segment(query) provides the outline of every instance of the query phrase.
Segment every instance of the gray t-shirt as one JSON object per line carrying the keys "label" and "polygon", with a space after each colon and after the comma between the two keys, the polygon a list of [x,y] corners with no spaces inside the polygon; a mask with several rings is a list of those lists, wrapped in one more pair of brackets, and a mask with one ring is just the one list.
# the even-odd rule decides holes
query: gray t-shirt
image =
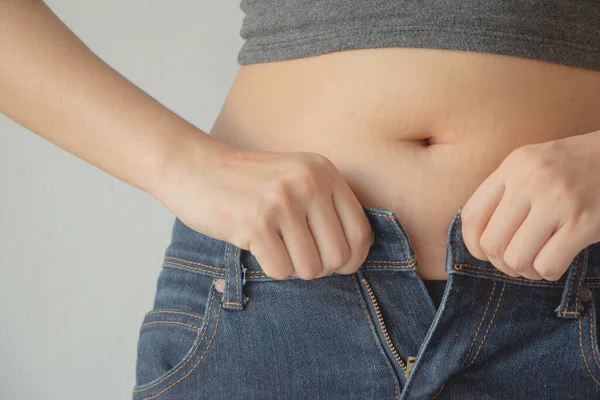
{"label": "gray t-shirt", "polygon": [[237,56],[239,65],[304,57],[342,50],[384,47],[415,47],[475,51],[523,57],[595,70],[600,70],[600,0],[396,0],[241,0],[240,8],[246,14],[239,34],[245,41]]}

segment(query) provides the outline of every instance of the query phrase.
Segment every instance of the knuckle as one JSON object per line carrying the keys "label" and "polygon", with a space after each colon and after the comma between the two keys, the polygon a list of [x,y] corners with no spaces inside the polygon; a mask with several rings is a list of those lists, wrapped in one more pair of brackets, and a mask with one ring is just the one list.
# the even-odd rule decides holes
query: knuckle
{"label": "knuckle", "polygon": [[292,194],[287,185],[283,182],[279,181],[274,187],[267,191],[264,195],[265,200],[263,204],[266,209],[270,211],[276,212],[282,210],[290,209],[290,207],[293,201]]}
{"label": "knuckle", "polygon": [[362,264],[360,263],[348,263],[334,272],[341,274],[352,274],[354,273],[360,268]]}
{"label": "knuckle", "polygon": [[544,279],[546,280],[553,281],[557,280],[560,278],[561,274],[559,274],[554,270],[548,267],[537,267],[539,268],[534,268],[539,275]]}
{"label": "knuckle", "polygon": [[272,271],[269,273],[264,273],[268,276],[278,280],[284,280],[288,278],[291,274],[292,273],[285,270],[279,270],[275,269],[277,270]]}
{"label": "knuckle", "polygon": [[336,254],[330,258],[328,264],[330,268],[335,270],[343,267],[350,260],[351,254],[350,248],[345,247],[334,253]]}
{"label": "knuckle", "polygon": [[305,266],[295,267],[295,273],[298,278],[305,280],[310,280],[316,278],[322,270],[322,268],[317,268],[313,265],[309,265]]}
{"label": "knuckle", "polygon": [[490,238],[484,235],[480,240],[480,246],[482,250],[486,253],[486,255],[490,256],[494,258],[499,258],[503,255],[503,250],[501,246],[499,246],[497,241]]}
{"label": "knuckle", "polygon": [[250,228],[251,234],[246,236],[254,237],[261,237],[263,236],[272,229],[274,225],[272,216],[269,212],[265,212],[255,217],[252,223]]}
{"label": "knuckle", "polygon": [[331,166],[332,162],[327,157],[320,153],[314,152],[307,152],[310,156],[312,162],[316,163],[321,166]]}
{"label": "knuckle", "polygon": [[350,234],[350,240],[355,243],[361,246],[368,246],[371,244],[371,240],[374,234],[370,224],[367,220],[366,222],[361,222]]}

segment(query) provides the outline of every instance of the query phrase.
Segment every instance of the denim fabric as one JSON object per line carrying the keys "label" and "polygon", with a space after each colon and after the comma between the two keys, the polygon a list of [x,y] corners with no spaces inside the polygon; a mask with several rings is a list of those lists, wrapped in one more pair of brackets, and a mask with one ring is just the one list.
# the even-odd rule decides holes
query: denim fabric
{"label": "denim fabric", "polygon": [[581,251],[559,281],[537,281],[507,276],[486,261],[475,259],[463,243],[459,208],[448,229],[446,265],[448,280],[440,305],[436,307],[417,273],[417,261],[407,235],[392,210],[363,206],[376,238],[364,263],[354,274],[335,274],[306,281],[293,277],[278,281],[265,275],[255,257],[248,251],[189,229],[176,218],[158,282],[153,309],[144,316],[139,337],[134,400],[219,399],[382,399],[600,399],[600,357],[597,332],[600,278],[600,242]]}

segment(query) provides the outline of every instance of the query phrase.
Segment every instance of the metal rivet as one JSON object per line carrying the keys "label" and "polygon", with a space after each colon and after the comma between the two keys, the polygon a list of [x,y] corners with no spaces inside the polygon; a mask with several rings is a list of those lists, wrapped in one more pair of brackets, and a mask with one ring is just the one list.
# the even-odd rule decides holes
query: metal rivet
{"label": "metal rivet", "polygon": [[461,270],[462,269],[462,265],[460,264],[454,264],[454,268],[457,270]]}
{"label": "metal rivet", "polygon": [[218,292],[223,293],[225,285],[225,283],[224,279],[220,278],[215,278],[217,279],[214,279],[215,288]]}
{"label": "metal rivet", "polygon": [[593,296],[592,295],[592,291],[588,288],[584,288],[581,292],[581,301],[583,302],[587,302],[591,300]]}

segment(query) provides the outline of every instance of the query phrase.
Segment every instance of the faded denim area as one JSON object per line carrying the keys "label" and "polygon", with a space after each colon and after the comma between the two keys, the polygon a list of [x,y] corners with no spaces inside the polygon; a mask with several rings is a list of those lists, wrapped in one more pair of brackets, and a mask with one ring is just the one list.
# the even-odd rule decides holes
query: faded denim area
{"label": "faded denim area", "polygon": [[417,263],[407,235],[392,210],[363,206],[376,237],[362,268],[349,275],[337,274],[306,281],[293,277],[280,281],[266,276],[252,254],[229,243],[193,231],[176,218],[171,242],[165,252],[163,268],[159,276],[154,305],[141,322],[133,399],[192,399],[239,400],[268,399],[403,399],[600,399],[600,356],[597,331],[600,302],[600,242],[581,251],[559,281],[537,281],[507,276],[490,263],[473,258],[463,243],[459,208],[448,229],[446,267],[448,281],[440,306],[436,308],[417,272]]}

